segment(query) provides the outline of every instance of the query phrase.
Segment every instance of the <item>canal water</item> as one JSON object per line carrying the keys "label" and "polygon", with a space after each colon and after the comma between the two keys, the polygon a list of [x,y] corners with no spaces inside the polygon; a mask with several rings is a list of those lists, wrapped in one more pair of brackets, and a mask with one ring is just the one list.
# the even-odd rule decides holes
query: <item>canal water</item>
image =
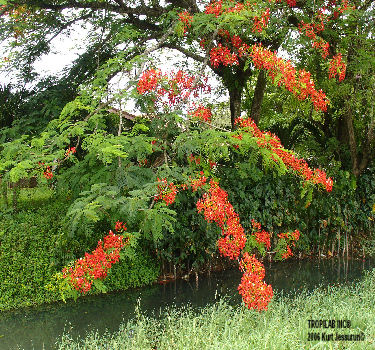
{"label": "canal water", "polygon": [[[163,285],[155,285],[134,290],[97,296],[92,296],[80,299],[76,302],[58,303],[0,313],[0,350],[27,349],[51,349],[64,332],[68,332],[72,338],[84,337],[88,331],[96,331],[100,333],[117,331],[121,323],[134,317],[135,308],[139,305],[143,314],[157,314],[167,306],[180,306],[189,304],[193,307],[202,307],[214,302],[225,295],[232,303],[240,303],[237,287],[240,282],[241,274],[238,270],[229,270],[213,273],[209,276],[200,276],[198,285],[194,277],[190,281],[180,280]],[[303,289],[312,290],[319,286],[340,285],[358,281],[363,275],[365,271],[375,267],[375,260],[362,261],[356,260],[331,259],[329,260],[316,260],[288,261],[280,263],[265,264],[266,270],[266,282],[271,284],[276,293],[289,293],[294,294]]]}

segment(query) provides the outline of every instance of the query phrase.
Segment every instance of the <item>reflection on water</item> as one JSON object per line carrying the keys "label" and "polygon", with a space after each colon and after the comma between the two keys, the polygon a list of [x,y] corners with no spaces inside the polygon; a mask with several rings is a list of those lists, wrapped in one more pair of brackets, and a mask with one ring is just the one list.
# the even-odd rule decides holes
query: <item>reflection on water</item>
{"label": "reflection on water", "polygon": [[[0,350],[17,349],[51,349],[56,341],[68,329],[72,337],[84,336],[87,331],[96,330],[103,334],[105,330],[116,331],[121,323],[134,316],[134,311],[138,301],[143,312],[151,314],[160,310],[169,305],[179,306],[189,304],[195,307],[201,307],[213,302],[218,298],[225,295],[229,296],[233,302],[240,302],[240,297],[236,291],[242,274],[237,270],[230,270],[216,273],[212,273],[210,277],[201,276],[197,285],[194,277],[189,281],[180,280],[164,285],[156,285],[135,290],[106,295],[83,298],[75,302],[59,303],[15,311],[0,313]],[[352,282],[361,277],[364,271],[375,267],[375,261],[371,260],[363,261],[330,259],[318,261],[290,261],[280,263],[266,264],[266,282],[272,285],[274,290],[295,293],[302,288],[312,290],[319,285],[338,284]]]}

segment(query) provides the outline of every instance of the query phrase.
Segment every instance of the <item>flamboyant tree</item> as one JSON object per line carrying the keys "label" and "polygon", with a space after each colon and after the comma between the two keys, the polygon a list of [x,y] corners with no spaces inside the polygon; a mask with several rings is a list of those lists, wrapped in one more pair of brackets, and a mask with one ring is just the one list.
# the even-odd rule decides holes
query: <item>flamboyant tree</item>
{"label": "flamboyant tree", "polygon": [[[251,118],[241,118],[241,99],[244,86],[253,74],[257,75],[249,117],[258,120],[267,79],[292,95],[301,103],[309,103],[316,113],[325,113],[330,105],[330,99],[314,80],[310,72],[283,58],[275,51],[296,33],[305,45],[318,52],[324,63],[323,72],[333,84],[340,84],[345,78],[347,52],[341,52],[327,40],[325,33],[335,29],[338,22],[350,19],[357,7],[346,0],[339,1],[297,2],[293,0],[256,2],[252,1],[169,1],[164,3],[137,1],[67,1],[42,1],[8,2],[0,9],[2,34],[12,48],[4,60],[22,68],[26,80],[32,78],[31,64],[41,54],[47,51],[52,39],[78,22],[90,24],[93,54],[87,67],[79,63],[82,85],[75,81],[72,101],[36,135],[24,135],[3,145],[1,169],[3,177],[13,182],[39,173],[51,183],[56,176],[62,187],[74,182],[79,191],[68,213],[72,233],[91,222],[124,214],[132,232],[124,244],[123,238],[112,233],[99,243],[96,250],[64,270],[62,279],[79,291],[87,292],[94,280],[104,278],[112,264],[118,260],[121,249],[134,239],[151,241],[157,255],[160,250],[157,245],[165,231],[174,232],[173,223],[176,212],[173,207],[177,193],[188,188],[194,193],[199,187],[204,191],[196,206],[208,222],[214,222],[221,230],[221,235],[216,239],[219,252],[230,259],[237,260],[244,274],[239,290],[249,308],[265,309],[273,291],[263,283],[264,269],[251,253],[255,247],[264,252],[271,248],[271,235],[262,229],[259,223],[253,222],[254,232],[246,233],[234,208],[229,202],[227,193],[219,185],[219,168],[232,160],[234,168],[242,161],[264,170],[273,169],[279,174],[292,173],[301,179],[302,196],[309,202],[314,187],[331,191],[333,182],[324,171],[310,168],[304,160],[282,146],[276,135],[262,132]],[[232,130],[226,130],[211,124],[212,112],[198,96],[209,91],[204,75],[206,65],[219,76],[229,93]],[[148,64],[148,55],[162,48],[175,49],[202,64],[193,76],[183,71],[161,71]],[[291,246],[299,237],[299,231],[275,234],[272,243],[282,259],[292,255]],[[128,98],[135,98],[146,115],[144,121],[125,127],[126,115],[122,107]],[[122,75],[129,77],[127,85],[116,90],[110,88],[111,79]]]}

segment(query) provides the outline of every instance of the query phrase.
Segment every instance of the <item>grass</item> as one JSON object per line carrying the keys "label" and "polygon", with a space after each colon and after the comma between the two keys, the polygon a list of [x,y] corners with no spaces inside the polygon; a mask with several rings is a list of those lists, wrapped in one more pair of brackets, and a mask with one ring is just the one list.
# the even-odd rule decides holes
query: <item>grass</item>
{"label": "grass", "polygon": [[[271,303],[268,311],[260,313],[247,309],[242,306],[232,306],[225,300],[199,310],[169,308],[156,318],[146,317],[139,312],[137,318],[121,326],[118,332],[110,334],[89,333],[85,339],[74,340],[66,333],[57,345],[59,350],[98,349],[134,349],[138,350],[147,349],[195,349],[199,350],[210,349],[227,350],[288,349],[375,349],[375,304],[374,300],[375,274],[375,268],[361,282],[351,286],[318,289],[311,293],[305,292],[293,297],[277,295]],[[353,334],[364,333],[365,341],[307,341],[310,331],[320,334],[323,332],[330,333]],[[308,329],[308,319],[319,320],[351,320],[351,329]]]}

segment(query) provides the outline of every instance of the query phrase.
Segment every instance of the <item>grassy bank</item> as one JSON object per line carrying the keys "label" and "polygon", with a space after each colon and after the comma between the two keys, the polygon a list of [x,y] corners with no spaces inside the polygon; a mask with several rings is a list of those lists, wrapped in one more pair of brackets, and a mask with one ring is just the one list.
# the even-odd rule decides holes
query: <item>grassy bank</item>
{"label": "grassy bank", "polygon": [[[94,333],[79,341],[74,341],[67,334],[63,337],[57,347],[61,350],[96,349],[195,349],[199,350],[208,349],[249,349],[253,350],[260,349],[375,349],[375,306],[373,293],[375,286],[375,270],[367,274],[364,280],[356,285],[345,287],[331,287],[317,290],[312,293],[305,292],[295,297],[276,296],[272,302],[267,312],[259,313],[240,307],[232,307],[226,302],[221,302],[198,311],[190,309],[168,309],[157,319],[146,317],[141,314],[136,319],[121,326],[117,333],[100,336]],[[307,341],[309,332],[333,334],[356,334],[364,332],[365,341]],[[342,329],[308,329],[308,323],[309,319],[318,320],[351,320],[351,327]]]}

